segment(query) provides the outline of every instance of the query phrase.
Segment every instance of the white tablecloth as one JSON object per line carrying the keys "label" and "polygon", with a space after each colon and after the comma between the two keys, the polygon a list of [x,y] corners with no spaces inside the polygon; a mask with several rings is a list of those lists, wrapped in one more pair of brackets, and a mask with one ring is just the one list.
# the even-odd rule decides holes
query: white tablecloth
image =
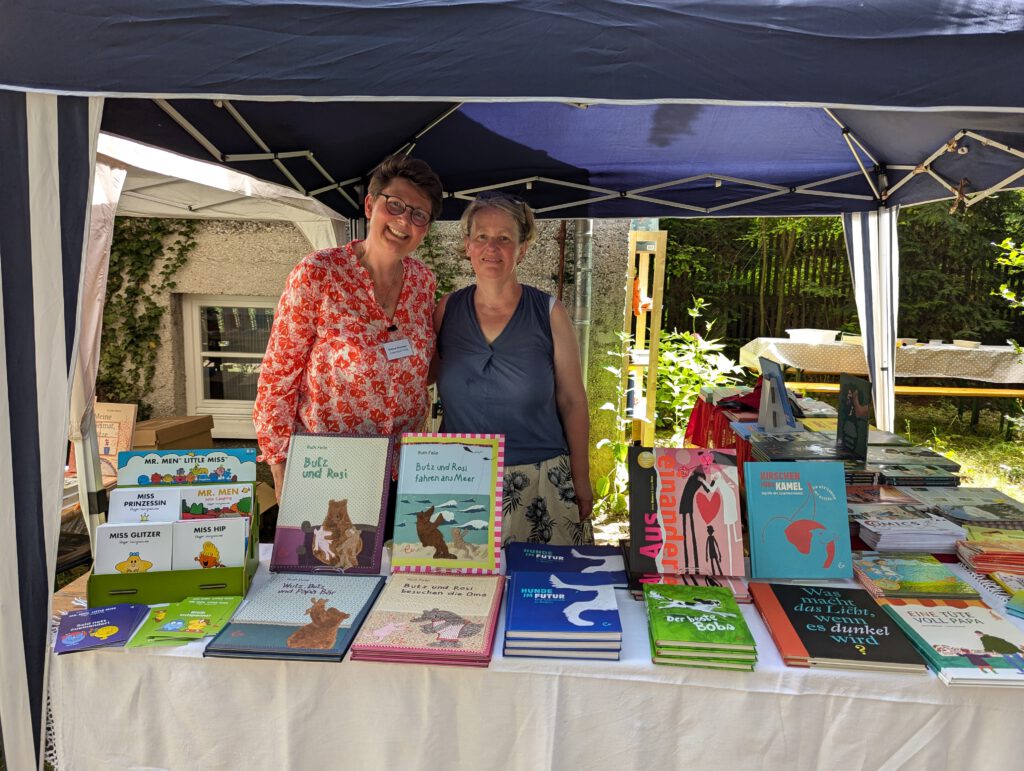
{"label": "white tablecloth", "polygon": [[[1011,346],[980,346],[976,348],[965,348],[950,344],[938,345],[899,346],[896,350],[895,369],[897,377],[955,378],[1006,384],[1024,383],[1024,362]],[[786,366],[815,373],[847,373],[861,375],[868,373],[862,346],[838,342],[819,344],[793,342],[786,338],[758,338],[749,342],[740,349],[740,365],[760,372],[758,357],[762,356]]]}
{"label": "white tablecloth", "polygon": [[327,663],[197,658],[198,650],[116,649],[50,657],[50,683],[56,753],[61,769],[161,768],[176,769],[551,769],[924,768],[1019,768],[1024,754],[1024,689],[944,686],[933,674],[888,674],[784,667],[754,607],[744,605],[743,612],[757,639],[760,662],[752,673],[655,666],[650,661],[642,604],[622,590],[618,597],[625,635],[621,662],[502,658],[499,643],[489,669],[360,662]]}

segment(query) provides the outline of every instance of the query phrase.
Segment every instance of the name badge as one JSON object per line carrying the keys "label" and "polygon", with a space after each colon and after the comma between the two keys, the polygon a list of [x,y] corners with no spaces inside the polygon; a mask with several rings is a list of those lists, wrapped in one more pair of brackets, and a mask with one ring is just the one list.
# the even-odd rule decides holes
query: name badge
{"label": "name badge", "polygon": [[414,353],[413,352],[410,342],[406,337],[402,339],[388,342],[383,344],[385,352],[389,361],[392,361],[410,356]]}

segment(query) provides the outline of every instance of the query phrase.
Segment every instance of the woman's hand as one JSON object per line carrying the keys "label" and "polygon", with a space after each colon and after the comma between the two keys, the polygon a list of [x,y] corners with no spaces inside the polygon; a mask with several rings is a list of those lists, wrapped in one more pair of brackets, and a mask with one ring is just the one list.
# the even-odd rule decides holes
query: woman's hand
{"label": "woman's hand", "polygon": [[579,513],[579,519],[582,521],[590,518],[593,511],[594,497],[591,483],[589,477],[578,480],[574,477],[573,481]]}
{"label": "woman's hand", "polygon": [[278,503],[280,503],[281,497],[281,492],[283,488],[285,468],[285,461],[280,462],[269,466],[272,475],[275,493]]}

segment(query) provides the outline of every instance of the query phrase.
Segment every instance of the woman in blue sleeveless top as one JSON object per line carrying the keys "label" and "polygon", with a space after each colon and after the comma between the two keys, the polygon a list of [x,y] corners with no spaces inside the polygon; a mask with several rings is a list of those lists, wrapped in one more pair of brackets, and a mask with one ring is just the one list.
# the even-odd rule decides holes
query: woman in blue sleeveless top
{"label": "woman in blue sleeveless top", "polygon": [[434,314],[437,339],[437,385],[443,409],[442,431],[505,434],[505,464],[502,540],[578,545],[583,539],[583,523],[592,514],[593,496],[589,473],[589,416],[575,333],[565,307],[552,296],[517,281],[516,269],[536,235],[533,213],[526,203],[501,193],[479,195],[463,212],[464,245],[476,277],[476,284],[442,297]]}

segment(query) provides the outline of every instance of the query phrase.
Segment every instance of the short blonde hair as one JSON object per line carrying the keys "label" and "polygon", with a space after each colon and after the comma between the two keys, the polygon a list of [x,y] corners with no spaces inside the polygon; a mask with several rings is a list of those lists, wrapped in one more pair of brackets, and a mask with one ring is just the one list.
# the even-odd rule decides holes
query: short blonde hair
{"label": "short blonde hair", "polygon": [[487,191],[477,195],[474,200],[468,204],[462,215],[461,220],[464,236],[470,238],[473,219],[477,213],[484,209],[491,208],[504,212],[511,216],[516,225],[520,243],[525,243],[528,247],[536,240],[537,232],[533,211],[527,203],[522,199],[500,191]]}

